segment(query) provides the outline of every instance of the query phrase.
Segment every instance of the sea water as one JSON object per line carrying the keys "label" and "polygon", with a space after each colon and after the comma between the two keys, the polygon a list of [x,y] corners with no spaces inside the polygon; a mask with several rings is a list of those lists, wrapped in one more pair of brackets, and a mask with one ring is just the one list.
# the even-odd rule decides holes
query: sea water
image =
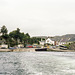
{"label": "sea water", "polygon": [[0,52],[0,75],[75,75],[75,52]]}

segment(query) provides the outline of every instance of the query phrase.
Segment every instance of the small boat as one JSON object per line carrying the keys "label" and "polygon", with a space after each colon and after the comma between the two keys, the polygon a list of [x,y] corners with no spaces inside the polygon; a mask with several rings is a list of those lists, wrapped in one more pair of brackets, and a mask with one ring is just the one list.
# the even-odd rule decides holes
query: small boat
{"label": "small boat", "polygon": [[34,50],[36,51],[47,51],[47,48],[38,48],[36,49]]}

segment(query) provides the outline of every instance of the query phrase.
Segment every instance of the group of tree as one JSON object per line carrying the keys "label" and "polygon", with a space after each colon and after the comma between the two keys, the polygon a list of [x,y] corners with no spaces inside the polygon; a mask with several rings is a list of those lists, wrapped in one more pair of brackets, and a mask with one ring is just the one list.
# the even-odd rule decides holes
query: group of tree
{"label": "group of tree", "polygon": [[6,41],[3,43],[7,44],[12,47],[19,44],[24,44],[24,48],[26,45],[27,44],[31,44],[35,43],[39,44],[39,41],[42,39],[34,37],[31,38],[29,34],[27,32],[26,34],[20,31],[20,29],[18,27],[17,29],[12,31],[8,34],[8,30],[4,24],[1,28],[0,33],[1,34],[2,34],[0,37],[0,39],[4,39]]}

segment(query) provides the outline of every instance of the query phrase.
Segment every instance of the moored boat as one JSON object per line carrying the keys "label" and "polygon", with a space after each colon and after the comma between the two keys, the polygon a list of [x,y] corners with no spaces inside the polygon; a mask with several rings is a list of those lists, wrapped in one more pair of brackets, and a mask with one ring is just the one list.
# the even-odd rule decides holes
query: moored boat
{"label": "moored boat", "polygon": [[36,51],[47,51],[47,48],[38,48],[36,49],[34,50]]}

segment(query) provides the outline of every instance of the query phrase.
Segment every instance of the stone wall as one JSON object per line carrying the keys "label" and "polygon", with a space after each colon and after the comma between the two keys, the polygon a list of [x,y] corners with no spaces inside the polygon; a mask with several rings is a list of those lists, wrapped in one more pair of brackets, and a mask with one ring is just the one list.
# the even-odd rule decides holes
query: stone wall
{"label": "stone wall", "polygon": [[35,48],[17,48],[19,49],[14,49],[13,52],[18,51],[30,52],[35,52]]}

